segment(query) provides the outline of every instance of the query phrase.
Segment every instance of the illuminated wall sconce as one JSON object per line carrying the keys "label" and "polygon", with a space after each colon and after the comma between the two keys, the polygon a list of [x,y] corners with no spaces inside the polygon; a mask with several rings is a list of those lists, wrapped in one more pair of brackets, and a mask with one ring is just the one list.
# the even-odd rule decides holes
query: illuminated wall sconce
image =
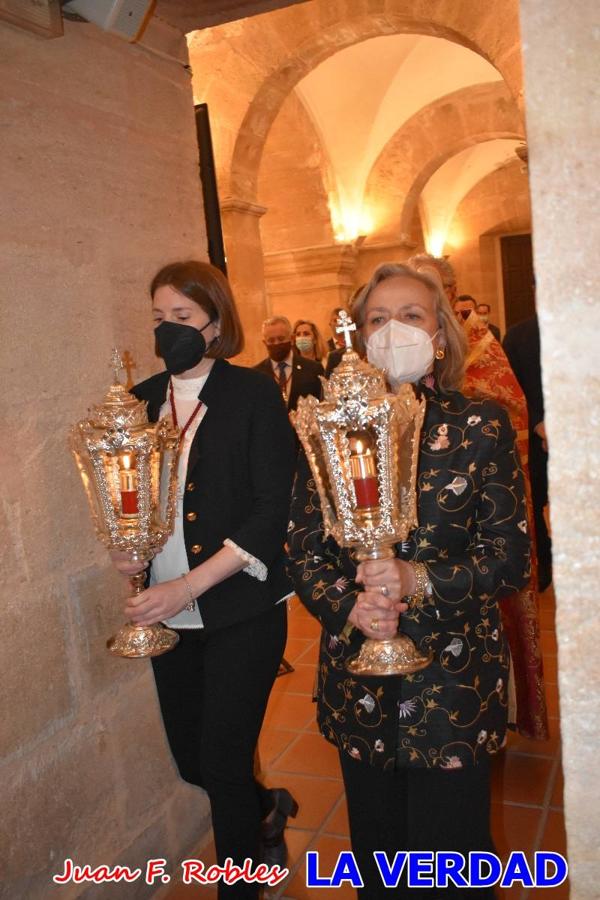
{"label": "illuminated wall sconce", "polygon": [[371,216],[361,208],[354,207],[341,203],[336,196],[330,193],[328,198],[328,202],[335,241],[341,243],[353,243],[358,247],[373,230],[374,224]]}
{"label": "illuminated wall sconce", "polygon": [[446,243],[446,232],[435,231],[427,236],[426,243],[427,251],[435,257],[441,257],[443,254],[443,250]]}

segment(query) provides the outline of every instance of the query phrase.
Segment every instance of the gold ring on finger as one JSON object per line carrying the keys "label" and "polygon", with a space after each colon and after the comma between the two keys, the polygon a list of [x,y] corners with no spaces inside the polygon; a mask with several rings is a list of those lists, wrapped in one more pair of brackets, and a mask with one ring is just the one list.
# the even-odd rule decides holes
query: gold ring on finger
{"label": "gold ring on finger", "polygon": [[372,631],[378,631],[379,627],[379,621],[376,617],[371,620],[370,626]]}

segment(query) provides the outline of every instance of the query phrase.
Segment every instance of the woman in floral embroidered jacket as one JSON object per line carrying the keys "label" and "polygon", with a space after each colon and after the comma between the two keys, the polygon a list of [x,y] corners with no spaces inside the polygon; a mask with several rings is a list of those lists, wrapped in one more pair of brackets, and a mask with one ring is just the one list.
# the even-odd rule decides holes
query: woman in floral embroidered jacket
{"label": "woman in floral embroidered jacket", "polygon": [[[318,494],[305,457],[301,458],[294,489],[290,542],[290,572],[301,600],[323,625],[318,678],[318,719],[321,733],[339,749],[348,802],[352,843],[366,886],[364,893],[369,900],[385,893],[371,854],[376,849],[393,855],[399,849],[489,850],[489,759],[503,744],[506,728],[509,657],[498,604],[527,581],[530,563],[522,474],[507,413],[493,401],[467,399],[455,389],[461,382],[465,348],[464,337],[438,284],[429,276],[397,264],[380,266],[354,303],[353,314],[369,358],[385,368],[390,386],[411,380],[427,402],[421,438],[418,477],[418,525],[392,559],[354,564],[351,554],[324,535]],[[433,662],[412,676],[352,676],[345,667],[365,639],[392,636],[399,626],[423,651],[433,650]]]}

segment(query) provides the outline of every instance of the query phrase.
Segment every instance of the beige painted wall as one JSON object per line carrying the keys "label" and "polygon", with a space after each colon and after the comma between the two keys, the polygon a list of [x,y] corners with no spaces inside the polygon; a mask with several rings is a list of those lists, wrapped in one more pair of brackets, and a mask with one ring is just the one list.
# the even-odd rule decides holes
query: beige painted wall
{"label": "beige painted wall", "polygon": [[598,579],[600,522],[598,480],[598,410],[600,406],[600,369],[598,363],[598,272],[597,249],[600,244],[597,139],[600,124],[598,104],[590,101],[598,84],[598,9],[593,0],[521,0],[526,109],[533,220],[534,255],[542,349],[543,381],[550,452],[549,471],[556,599],[561,726],[565,780],[565,811],[572,900],[592,900],[598,897],[600,878],[598,839],[600,832],[600,772],[597,761],[600,742],[600,709],[598,701],[600,682]]}
{"label": "beige painted wall", "polygon": [[[53,887],[50,878],[68,855],[80,863],[140,863],[152,856],[164,856],[175,864],[207,827],[208,806],[202,793],[178,780],[164,740],[148,662],[115,660],[104,651],[104,641],[121,621],[126,584],[112,572],[105,551],[95,539],[79,478],[67,449],[67,431],[105,391],[110,379],[109,356],[114,344],[135,354],[138,381],[155,370],[147,282],[161,264],[182,256],[205,254],[190,78],[182,66],[100,32],[95,26],[65,22],[65,37],[46,41],[0,23],[3,104],[0,247],[3,263],[0,354],[3,485],[0,530],[3,555],[2,728],[1,896],[11,900],[81,896],[86,886]],[[147,897],[156,889],[139,883],[128,887],[127,898]]]}

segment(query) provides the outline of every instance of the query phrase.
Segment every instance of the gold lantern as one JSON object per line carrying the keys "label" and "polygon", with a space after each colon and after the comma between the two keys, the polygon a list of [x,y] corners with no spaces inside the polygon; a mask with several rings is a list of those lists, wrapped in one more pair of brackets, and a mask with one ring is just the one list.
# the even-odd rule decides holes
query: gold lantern
{"label": "gold lantern", "polygon": [[[395,557],[394,545],[405,540],[417,521],[416,484],[420,434],[425,410],[425,400],[418,400],[411,385],[403,384],[395,395],[388,392],[383,374],[352,351],[349,334],[355,327],[346,313],[341,312],[339,331],[345,331],[347,349],[329,381],[323,380],[324,399],[320,403],[313,395],[300,399],[293,421],[307,456],[320,498],[325,536],[331,535],[340,546],[352,548],[357,561]],[[373,675],[408,674],[427,667],[432,655],[423,655],[408,636],[399,633],[393,640],[365,640],[358,656],[348,663],[351,673]]]}
{"label": "gold lantern", "polygon": [[[82,478],[97,536],[111,550],[126,551],[133,561],[147,561],[164,545],[173,530],[176,507],[177,471],[179,436],[169,419],[162,419],[156,424],[149,424],[145,405],[128,392],[118,379],[122,364],[116,349],[113,354],[114,381],[101,405],[92,407],[88,417],[75,425],[70,434],[70,445]],[[161,655],[174,647],[179,639],[178,633],[159,624],[144,626],[128,623],[106,642],[110,653],[125,657],[147,657]],[[129,578],[135,595],[144,591],[146,573],[142,572]]]}

